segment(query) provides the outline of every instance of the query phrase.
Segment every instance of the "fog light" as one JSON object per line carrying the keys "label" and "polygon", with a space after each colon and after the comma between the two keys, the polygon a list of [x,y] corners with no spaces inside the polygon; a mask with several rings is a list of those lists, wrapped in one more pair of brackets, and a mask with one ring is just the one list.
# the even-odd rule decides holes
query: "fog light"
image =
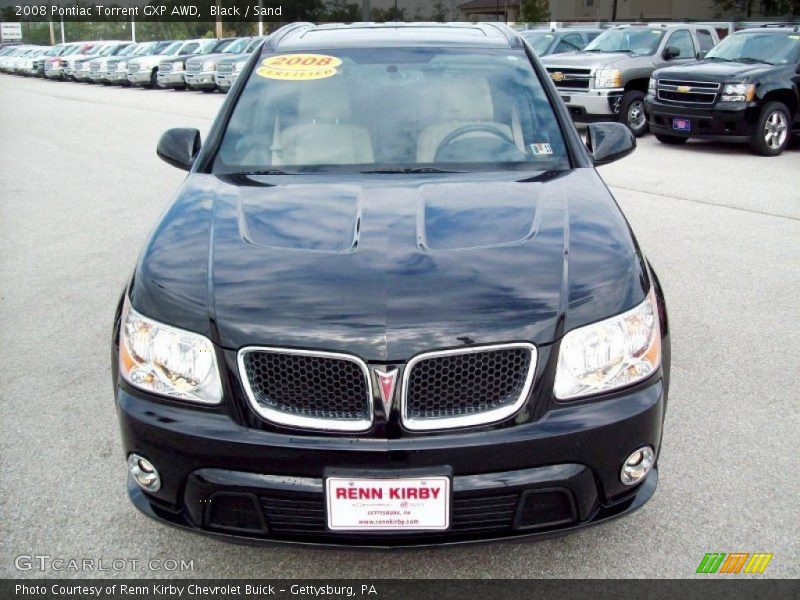
{"label": "fog light", "polygon": [[155,492],[159,490],[161,486],[160,476],[157,470],[153,464],[142,456],[135,454],[129,454],[128,461],[129,473],[140,487],[149,492]]}
{"label": "fog light", "polygon": [[639,483],[648,474],[654,463],[655,456],[653,449],[649,446],[644,446],[633,452],[626,460],[623,465],[620,476],[623,484],[628,485],[633,485]]}

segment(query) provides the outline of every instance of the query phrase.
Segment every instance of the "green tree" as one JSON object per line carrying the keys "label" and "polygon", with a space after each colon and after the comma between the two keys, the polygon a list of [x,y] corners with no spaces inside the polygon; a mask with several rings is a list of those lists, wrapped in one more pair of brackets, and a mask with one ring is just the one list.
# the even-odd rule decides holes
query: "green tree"
{"label": "green tree", "polygon": [[550,20],[549,4],[547,0],[520,0],[520,21],[527,22],[544,22]]}

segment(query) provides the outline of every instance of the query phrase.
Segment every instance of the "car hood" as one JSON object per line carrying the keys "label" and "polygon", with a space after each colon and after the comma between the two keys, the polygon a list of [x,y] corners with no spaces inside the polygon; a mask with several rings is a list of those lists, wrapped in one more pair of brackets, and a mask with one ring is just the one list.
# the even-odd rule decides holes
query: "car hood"
{"label": "car hood", "polygon": [[644,299],[647,279],[634,239],[618,207],[594,169],[579,169],[533,181],[476,181],[388,176],[375,175],[367,182],[342,182],[269,184],[276,179],[191,174],[144,249],[130,291],[132,306],[151,318],[204,334],[230,350],[257,344],[347,351],[374,361],[400,361],[426,349],[508,341],[553,342],[565,330],[625,311]]}
{"label": "car hood", "polygon": [[755,78],[775,68],[774,66],[761,64],[705,60],[688,65],[680,65],[656,70],[657,77],[665,77],[695,81],[732,82]]}
{"label": "car hood", "polygon": [[596,52],[585,52],[581,51],[547,56],[542,59],[542,63],[546,66],[555,66],[568,67],[601,68],[616,65],[625,61],[646,59],[650,57],[636,57],[626,53]]}
{"label": "car hood", "polygon": [[247,59],[250,55],[250,53],[243,53],[239,54],[227,54],[223,55],[223,58],[218,59],[217,63],[232,63],[237,62],[243,59]]}
{"label": "car hood", "polygon": [[193,56],[186,60],[187,64],[191,62],[204,62],[208,60],[218,60],[223,57],[233,56],[234,55],[223,53],[211,53],[209,54]]}

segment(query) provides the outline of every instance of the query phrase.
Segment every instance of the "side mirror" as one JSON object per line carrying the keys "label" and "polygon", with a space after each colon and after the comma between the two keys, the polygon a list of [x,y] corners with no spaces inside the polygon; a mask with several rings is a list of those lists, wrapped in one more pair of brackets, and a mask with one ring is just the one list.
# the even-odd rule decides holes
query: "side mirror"
{"label": "side mirror", "polygon": [[201,138],[200,133],[197,129],[185,128],[174,128],[166,131],[160,138],[157,148],[157,155],[163,160],[169,164],[186,171],[190,170],[196,157],[200,150],[201,146]]}
{"label": "side mirror", "polygon": [[680,56],[680,51],[677,47],[673,46],[668,46],[663,50],[662,55],[663,59],[667,61]]}
{"label": "side mirror", "polygon": [[590,152],[595,166],[600,166],[613,162],[630,154],[636,148],[636,140],[633,134],[625,124],[613,122],[600,122],[587,124],[586,145]]}

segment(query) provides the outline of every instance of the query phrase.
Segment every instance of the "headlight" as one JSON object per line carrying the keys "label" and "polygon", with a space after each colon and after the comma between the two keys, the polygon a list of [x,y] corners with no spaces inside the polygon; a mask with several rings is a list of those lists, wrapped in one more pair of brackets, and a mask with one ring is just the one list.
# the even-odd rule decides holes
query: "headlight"
{"label": "headlight", "polygon": [[234,63],[233,68],[233,72],[237,73],[241,71],[245,65],[245,61],[240,61],[242,62],[238,62]]}
{"label": "headlight", "polygon": [[648,85],[648,93],[654,95],[655,95],[656,91],[656,87],[657,83],[655,79],[651,77],[649,80]]}
{"label": "headlight", "polygon": [[720,100],[723,102],[750,101],[754,98],[755,84],[733,83],[731,84],[726,84],[723,88],[723,94]]}
{"label": "headlight", "polygon": [[215,62],[211,61],[208,61],[203,63],[203,71],[214,71],[216,67]]}
{"label": "headlight", "polygon": [[652,288],[645,301],[636,307],[620,315],[568,332],[561,341],[554,387],[555,396],[562,401],[610,391],[643,380],[658,369],[661,359],[661,340],[657,304],[654,291]]}
{"label": "headlight", "polygon": [[130,384],[145,391],[206,404],[218,404],[223,397],[216,357],[212,343],[205,337],[151,320],[135,311],[126,298],[121,317],[119,357],[119,373]]}
{"label": "headlight", "polygon": [[595,88],[617,88],[621,87],[621,75],[619,70],[613,69],[602,69],[595,72]]}

